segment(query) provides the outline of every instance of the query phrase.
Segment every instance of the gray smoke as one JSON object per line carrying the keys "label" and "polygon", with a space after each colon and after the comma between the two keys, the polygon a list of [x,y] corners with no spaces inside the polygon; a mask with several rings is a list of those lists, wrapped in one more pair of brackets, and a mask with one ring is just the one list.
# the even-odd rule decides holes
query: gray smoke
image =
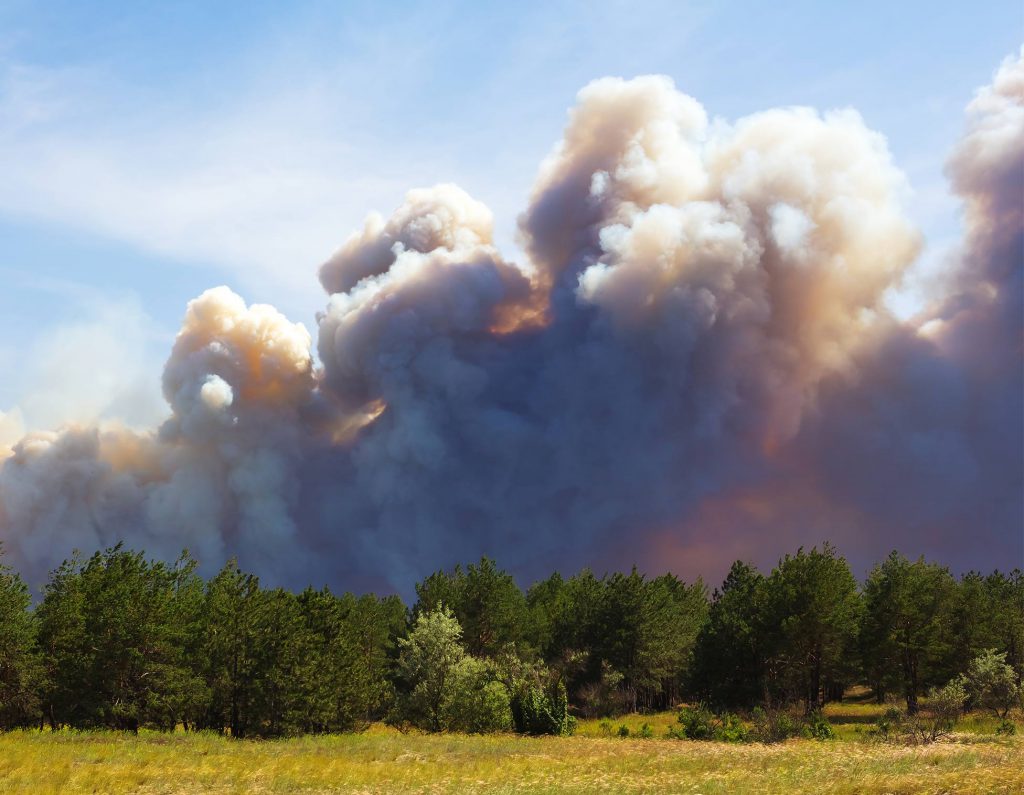
{"label": "gray smoke", "polygon": [[314,368],[308,332],[267,306],[249,306],[223,286],[192,301],[163,375],[172,418],[148,435],[113,427],[71,428],[19,440],[0,463],[0,534],[15,564],[37,579],[74,547],[90,550],[119,541],[165,556],[189,546],[209,572],[231,554],[273,581],[403,589],[434,568],[488,553],[526,578],[588,564],[716,574],[734,556],[766,561],[795,544],[833,539],[863,563],[898,545],[963,565],[999,566],[1024,560],[1022,359],[1024,183],[1024,59],[1009,60],[968,107],[968,131],[949,162],[950,178],[964,202],[965,237],[942,298],[911,322],[895,318],[884,301],[919,253],[920,240],[899,206],[904,183],[881,138],[852,111],[770,110],[730,124],[709,122],[701,106],[662,77],[598,80],[581,91],[562,140],[543,165],[519,226],[528,262],[510,262],[494,247],[491,211],[452,184],[414,191],[387,220],[374,214],[319,271],[330,301],[316,322],[320,368]]}

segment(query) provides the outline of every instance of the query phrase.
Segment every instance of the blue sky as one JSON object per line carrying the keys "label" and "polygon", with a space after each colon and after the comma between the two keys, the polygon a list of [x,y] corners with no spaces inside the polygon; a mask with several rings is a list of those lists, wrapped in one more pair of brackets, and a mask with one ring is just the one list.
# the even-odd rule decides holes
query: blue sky
{"label": "blue sky", "polygon": [[668,74],[713,115],[731,119],[772,106],[854,107],[887,138],[895,160],[908,176],[907,210],[928,239],[924,263],[936,263],[958,236],[957,208],[942,174],[944,159],[962,129],[962,108],[1004,57],[1019,49],[1024,25],[1020,2],[706,3],[521,3],[494,10],[484,3],[217,3],[0,2],[0,412],[18,412],[27,428],[116,416],[140,426],[160,417],[159,372],[187,300],[211,285],[228,284],[252,301],[271,302],[310,328],[324,301],[314,271],[373,208],[388,212],[410,187],[454,180],[494,209],[500,245],[514,255],[515,225],[540,160],[556,141],[576,92],[590,80],[605,75]]}

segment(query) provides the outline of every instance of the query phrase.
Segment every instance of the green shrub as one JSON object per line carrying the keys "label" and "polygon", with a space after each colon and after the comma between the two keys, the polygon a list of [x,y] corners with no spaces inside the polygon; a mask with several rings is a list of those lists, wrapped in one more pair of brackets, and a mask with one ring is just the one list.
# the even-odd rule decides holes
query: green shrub
{"label": "green shrub", "polygon": [[749,731],[739,716],[732,713],[725,713],[721,717],[715,732],[715,739],[723,742],[738,743],[747,742],[749,739]]}
{"label": "green shrub", "polygon": [[882,739],[889,739],[900,734],[905,720],[905,715],[902,710],[894,706],[890,706],[886,711],[876,722],[872,733]]}
{"label": "green shrub", "polygon": [[782,709],[765,709],[758,707],[752,713],[753,724],[752,739],[764,743],[770,743],[781,742],[801,734],[802,722],[787,711]]}
{"label": "green shrub", "polygon": [[568,711],[568,700],[565,685],[560,681],[553,686],[545,688],[533,683],[520,683],[511,701],[511,714],[516,731],[525,734],[567,736],[572,735],[576,727],[576,720]]}
{"label": "green shrub", "polygon": [[652,727],[646,722],[642,724],[637,736],[643,739],[649,739],[653,738],[654,734]]}
{"label": "green shrub", "polygon": [[1009,712],[1024,701],[1024,686],[1018,684],[1014,669],[1006,663],[1007,654],[990,649],[985,651],[971,661],[964,682],[969,697],[976,706],[990,711],[1004,723],[1008,720]]}
{"label": "green shrub", "polygon": [[668,734],[670,738],[681,739],[729,742],[746,742],[749,738],[748,729],[740,717],[732,713],[717,715],[702,705],[695,707],[685,707],[681,709],[677,718],[678,727],[670,727]]}
{"label": "green shrub", "polygon": [[905,724],[905,733],[908,740],[916,743],[929,744],[951,733],[964,708],[967,698],[967,693],[964,679],[960,677],[952,680],[943,687],[931,689],[926,702],[915,715],[909,716]]}
{"label": "green shrub", "polygon": [[630,732],[629,727],[624,724],[619,726],[617,733],[620,738],[627,738],[630,736]]}
{"label": "green shrub", "polygon": [[996,727],[996,735],[1011,736],[1016,734],[1016,724],[1007,719],[1003,719]]}
{"label": "green shrub", "polygon": [[715,736],[715,715],[702,704],[695,707],[683,707],[679,712],[677,719],[679,726],[674,735],[680,739],[701,740],[713,740]]}
{"label": "green shrub", "polygon": [[916,744],[929,744],[950,734],[963,710],[967,697],[967,693],[963,677],[957,677],[942,688],[932,688],[928,696],[916,714],[907,714],[892,706],[876,723],[874,734],[881,739]]}
{"label": "green shrub", "polygon": [[836,736],[835,732],[830,723],[820,710],[814,710],[805,720],[801,733],[805,738],[821,741],[833,740]]}
{"label": "green shrub", "polygon": [[449,701],[446,706],[445,726],[448,730],[472,733],[485,733],[509,730],[512,726],[512,717],[508,692],[504,685],[494,679],[490,667],[483,661],[468,655],[454,668]]}

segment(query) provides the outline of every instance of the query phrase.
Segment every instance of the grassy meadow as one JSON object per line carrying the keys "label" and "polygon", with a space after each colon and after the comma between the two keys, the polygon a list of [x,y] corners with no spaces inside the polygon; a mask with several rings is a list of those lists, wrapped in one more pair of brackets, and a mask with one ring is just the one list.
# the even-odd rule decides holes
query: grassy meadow
{"label": "grassy meadow", "polygon": [[654,739],[608,737],[609,727],[596,720],[582,721],[574,738],[528,738],[515,735],[488,736],[403,734],[378,725],[363,734],[307,737],[272,741],[234,741],[214,734],[163,734],[144,731],[137,736],[111,732],[23,731],[0,734],[0,791],[7,793],[144,793],[497,792],[576,792],[783,793],[1024,793],[1024,736],[1000,737],[993,734],[994,722],[985,717],[969,717],[951,739],[925,747],[885,744],[869,739],[866,732],[880,708],[868,704],[845,703],[828,708],[839,739],[832,742],[793,740],[775,745],[707,743],[664,739],[675,714],[629,715],[612,721],[614,733],[623,724],[635,734],[645,722],[654,730]]}

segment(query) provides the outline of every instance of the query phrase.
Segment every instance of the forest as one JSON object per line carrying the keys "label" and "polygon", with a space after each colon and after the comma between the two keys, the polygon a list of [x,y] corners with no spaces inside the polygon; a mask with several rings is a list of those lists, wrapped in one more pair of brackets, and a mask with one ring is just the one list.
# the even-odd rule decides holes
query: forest
{"label": "forest", "polygon": [[231,560],[209,581],[196,574],[197,562],[185,552],[172,565],[119,546],[86,557],[76,555],[52,572],[37,600],[14,570],[0,565],[0,728],[49,727],[210,731],[241,739],[355,732],[381,720],[405,730],[571,734],[577,719],[660,711],[686,704],[680,731],[728,731],[729,715],[801,714],[812,728],[821,708],[858,684],[880,703],[898,700],[906,717],[954,690],[960,708],[990,708],[1010,731],[1009,711],[1020,704],[1024,659],[1024,574],[1020,571],[955,575],[945,566],[893,552],[860,583],[834,546],[785,554],[768,574],[738,560],[716,589],[667,574],[650,578],[639,572],[554,574],[524,590],[491,559],[432,574],[415,586],[416,602],[407,606],[399,597],[269,589]]}

